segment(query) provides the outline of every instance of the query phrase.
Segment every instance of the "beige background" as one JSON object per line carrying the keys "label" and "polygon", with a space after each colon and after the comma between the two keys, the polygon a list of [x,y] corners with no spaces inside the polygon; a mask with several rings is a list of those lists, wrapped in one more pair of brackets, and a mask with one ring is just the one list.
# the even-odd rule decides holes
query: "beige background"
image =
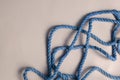
{"label": "beige background", "polygon": [[[79,21],[83,15],[92,11],[107,9],[115,9],[120,10],[120,1],[118,0],[0,0],[0,80],[23,80],[21,76],[19,75],[23,74],[21,72],[22,68],[30,66],[36,68],[42,72],[45,73],[47,69],[46,60],[46,42],[45,44],[46,38],[46,34],[51,27],[55,25],[67,24],[72,25],[76,25]],[[120,68],[119,70],[120,62],[120,57],[118,54],[118,60],[114,63],[109,60],[98,54],[96,54],[97,52],[90,50],[89,53],[90,53],[86,62],[85,66],[89,67],[90,66],[96,65],[101,67],[105,70],[115,75],[119,75],[120,73]],[[73,51],[74,54],[69,55],[60,70],[63,72],[69,73],[73,73],[80,58],[79,50],[77,51]],[[110,29],[113,27],[108,27],[112,25],[110,24],[106,24],[94,23],[96,24],[94,27],[93,33],[100,37],[106,41],[108,41],[110,37]],[[64,41],[65,41],[67,36],[70,35],[71,31],[63,30],[57,32],[54,39],[53,46],[63,45]],[[105,77],[98,72],[94,72],[89,78],[88,80],[109,80],[109,79]],[[106,47],[98,44],[97,42],[91,40],[91,44],[94,44],[100,46],[109,52],[111,52],[111,51],[110,47]],[[32,73],[30,74],[29,75],[29,80],[41,80],[39,77]],[[74,34],[71,35],[74,36]]]}

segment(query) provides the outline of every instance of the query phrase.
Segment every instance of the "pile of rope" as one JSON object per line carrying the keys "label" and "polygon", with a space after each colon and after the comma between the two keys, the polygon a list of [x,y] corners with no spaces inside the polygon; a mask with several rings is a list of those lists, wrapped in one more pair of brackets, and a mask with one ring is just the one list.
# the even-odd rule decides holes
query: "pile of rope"
{"label": "pile of rope", "polygon": [[[47,54],[48,70],[48,74],[44,74],[34,68],[30,67],[27,67],[24,72],[23,75],[24,80],[28,80],[27,73],[30,71],[35,73],[39,76],[45,80],[86,80],[90,74],[94,72],[94,71],[98,71],[104,75],[105,76],[114,80],[120,80],[120,76],[115,76],[107,72],[99,67],[95,66],[91,66],[91,67],[84,76],[81,75],[83,71],[83,67],[87,58],[89,48],[90,49],[98,51],[108,59],[112,61],[115,61],[117,56],[117,53],[120,53],[120,39],[117,39],[116,35],[120,26],[120,12],[116,10],[101,10],[103,11],[98,11],[87,14],[82,20],[80,26],[76,27],[76,26],[63,25],[57,26],[51,29],[48,35],[47,44]],[[66,74],[59,71],[60,68],[65,59],[70,53],[70,51],[75,50],[77,49],[84,49],[83,53],[82,54],[81,53],[82,57],[79,64],[77,69],[75,73],[76,74]],[[73,40],[69,46],[61,46],[54,48],[50,47],[52,46],[52,39],[56,31],[60,30],[61,29],[68,29],[76,31],[76,33]],[[91,33],[93,27],[92,23],[96,21],[98,22],[102,22],[113,23],[114,25],[113,30],[111,32],[111,40],[107,42],[104,41],[95,35]],[[105,46],[111,46],[112,50],[112,54],[110,56],[108,52],[97,46],[90,45],[90,38],[92,38],[96,41]],[[77,40],[80,36],[80,34],[84,34],[88,37],[86,37],[86,41],[85,45],[75,45],[75,44]],[[55,55],[61,50],[65,51],[64,52],[64,53],[60,58],[57,65],[55,64],[56,58],[55,60]],[[116,18],[114,19],[96,17],[96,15],[100,15],[102,14],[111,14]],[[89,24],[88,29],[87,31],[83,29],[85,26],[87,22]]]}

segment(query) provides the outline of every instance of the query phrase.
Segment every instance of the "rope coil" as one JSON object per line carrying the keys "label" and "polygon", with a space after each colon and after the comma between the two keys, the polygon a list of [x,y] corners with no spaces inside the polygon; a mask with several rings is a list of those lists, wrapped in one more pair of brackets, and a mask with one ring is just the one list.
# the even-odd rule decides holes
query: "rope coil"
{"label": "rope coil", "polygon": [[[90,74],[94,72],[94,71],[98,71],[104,75],[105,76],[111,79],[116,80],[120,80],[120,76],[115,76],[107,72],[99,67],[95,66],[92,66],[87,73],[83,76],[81,76],[81,75],[83,71],[83,67],[87,58],[88,52],[89,49],[96,50],[100,52],[102,54],[108,59],[112,61],[115,61],[117,58],[116,54],[119,53],[120,53],[120,39],[117,39],[116,35],[120,26],[120,12],[116,10],[101,10],[103,11],[98,11],[90,13],[83,19],[79,27],[74,26],[64,25],[57,26],[51,29],[48,36],[47,43],[47,52],[48,70],[48,74],[46,75],[42,73],[34,68],[30,67],[27,67],[24,72],[23,75],[24,80],[28,80],[27,73],[30,71],[35,73],[39,76],[45,80],[86,80]],[[66,74],[59,71],[60,68],[65,59],[69,54],[71,50],[75,50],[77,49],[84,49],[84,52],[82,54],[82,59],[81,57],[80,63],[77,70],[75,74]],[[73,40],[69,46],[60,46],[53,49],[51,48],[52,42],[52,38],[54,35],[56,31],[60,30],[61,29],[70,29],[76,31],[76,35],[75,35]],[[104,22],[111,23],[115,24],[115,27],[113,27],[113,31],[111,33],[111,41],[107,42],[104,41],[95,35],[91,33],[93,27],[92,23],[96,21],[101,22]],[[107,46],[111,46],[112,48],[112,55],[109,55],[108,52],[107,52],[101,48],[97,47],[99,46],[94,46],[89,44],[90,40],[90,38],[92,38],[96,41],[103,45]],[[79,37],[80,34],[84,34],[88,37],[86,37],[86,41],[85,45],[75,45],[76,42]],[[61,58],[60,58],[57,65],[55,65],[55,55],[61,50],[65,51],[64,52],[64,56],[63,54]],[[100,15],[102,14],[111,14],[115,17],[115,21],[114,19],[104,18],[93,17],[93,16]],[[88,31],[84,30],[83,28],[88,21],[88,24],[89,22]]]}

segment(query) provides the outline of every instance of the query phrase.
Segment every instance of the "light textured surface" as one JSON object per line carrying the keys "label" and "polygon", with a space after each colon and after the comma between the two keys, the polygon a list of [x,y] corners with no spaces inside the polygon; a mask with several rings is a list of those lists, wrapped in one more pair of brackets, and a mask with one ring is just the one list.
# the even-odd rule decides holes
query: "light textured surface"
{"label": "light textured surface", "polygon": [[[0,0],[0,80],[22,80],[21,74],[21,69],[28,66],[34,67],[44,73],[47,71],[46,58],[46,34],[51,27],[56,25],[67,24],[72,25],[76,25],[82,17],[84,15],[90,12],[98,10],[109,9],[115,9],[120,10],[120,4],[119,6],[120,1],[109,0],[91,0],[60,0]],[[85,65],[85,68],[91,66],[96,65],[111,73],[111,74],[118,75],[120,74],[119,69],[120,63],[120,55],[118,55],[118,60],[115,62],[108,60],[102,56],[97,52],[90,50],[89,51],[89,55]],[[73,73],[80,59],[80,52],[81,51],[77,50],[70,53],[74,53],[73,54],[69,55],[65,62],[63,64],[61,68],[61,71],[67,73]],[[92,32],[107,42],[110,38],[110,31],[112,27],[112,24],[94,23],[94,27]],[[53,46],[57,46],[64,45],[66,38],[72,39],[74,35],[73,33],[70,37],[71,31],[62,30],[55,34],[56,35],[54,39]],[[105,77],[98,72],[94,72],[89,78],[88,80],[109,80],[109,79]],[[111,51],[110,47],[101,46],[96,42],[91,39],[91,44],[97,45],[109,52],[111,52]],[[30,80],[42,80],[34,74],[32,72],[28,75]],[[111,15],[107,16],[108,15],[104,15],[108,17],[112,17]],[[84,36],[83,38],[83,43],[84,41]],[[69,45],[69,41],[66,41],[68,43]],[[120,37],[120,35],[117,36]],[[70,67],[67,66],[72,66]]]}

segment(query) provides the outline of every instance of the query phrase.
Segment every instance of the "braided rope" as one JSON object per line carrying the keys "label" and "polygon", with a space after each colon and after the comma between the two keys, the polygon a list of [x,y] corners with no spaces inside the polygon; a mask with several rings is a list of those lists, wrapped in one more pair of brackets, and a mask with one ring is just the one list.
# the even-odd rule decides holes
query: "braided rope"
{"label": "braided rope", "polygon": [[[111,74],[110,74],[104,70],[99,67],[95,66],[92,66],[87,73],[83,76],[81,76],[81,74],[83,71],[83,67],[85,63],[88,54],[88,50],[90,49],[99,51],[102,54],[108,59],[115,61],[116,59],[116,54],[119,53],[120,53],[120,40],[116,38],[116,35],[120,26],[120,12],[116,10],[101,10],[103,11],[98,11],[90,13],[83,19],[79,27],[74,26],[64,25],[57,26],[51,29],[51,31],[49,33],[47,41],[47,52],[48,70],[48,75],[46,75],[42,73],[34,68],[30,67],[27,67],[24,72],[23,75],[24,80],[28,80],[27,73],[30,71],[35,73],[39,76],[45,80],[78,80],[86,80],[86,79],[89,75],[95,71],[99,71],[101,73],[105,76],[111,79],[116,80],[120,80],[120,76],[115,76]],[[60,68],[66,57],[69,55],[70,51],[75,50],[77,49],[84,49],[84,52],[82,53],[82,57],[80,61],[80,63],[76,72],[76,74],[66,74],[59,71]],[[53,49],[51,47],[52,43],[52,39],[56,31],[60,30],[61,29],[70,29],[76,31],[76,34],[73,40],[69,46],[60,46]],[[95,35],[91,33],[92,29],[93,28],[92,23],[96,21],[101,22],[106,22],[115,24],[115,27],[113,27],[113,31],[111,33],[111,41],[107,42],[106,42],[102,40],[98,37]],[[89,44],[90,40],[90,38],[92,38],[101,44],[107,46],[111,46],[112,48],[112,55],[109,55],[106,51],[101,48],[100,48],[97,46],[93,46]],[[75,45],[75,44],[81,33],[86,34],[87,36],[85,45]],[[113,19],[104,18],[92,17],[96,15],[100,15],[102,14],[113,14],[113,15],[115,18],[115,20]],[[55,65],[55,56],[60,50],[64,50],[64,54],[59,60],[57,65]],[[88,31],[84,30],[83,29],[83,28],[88,21],[89,25]]]}

